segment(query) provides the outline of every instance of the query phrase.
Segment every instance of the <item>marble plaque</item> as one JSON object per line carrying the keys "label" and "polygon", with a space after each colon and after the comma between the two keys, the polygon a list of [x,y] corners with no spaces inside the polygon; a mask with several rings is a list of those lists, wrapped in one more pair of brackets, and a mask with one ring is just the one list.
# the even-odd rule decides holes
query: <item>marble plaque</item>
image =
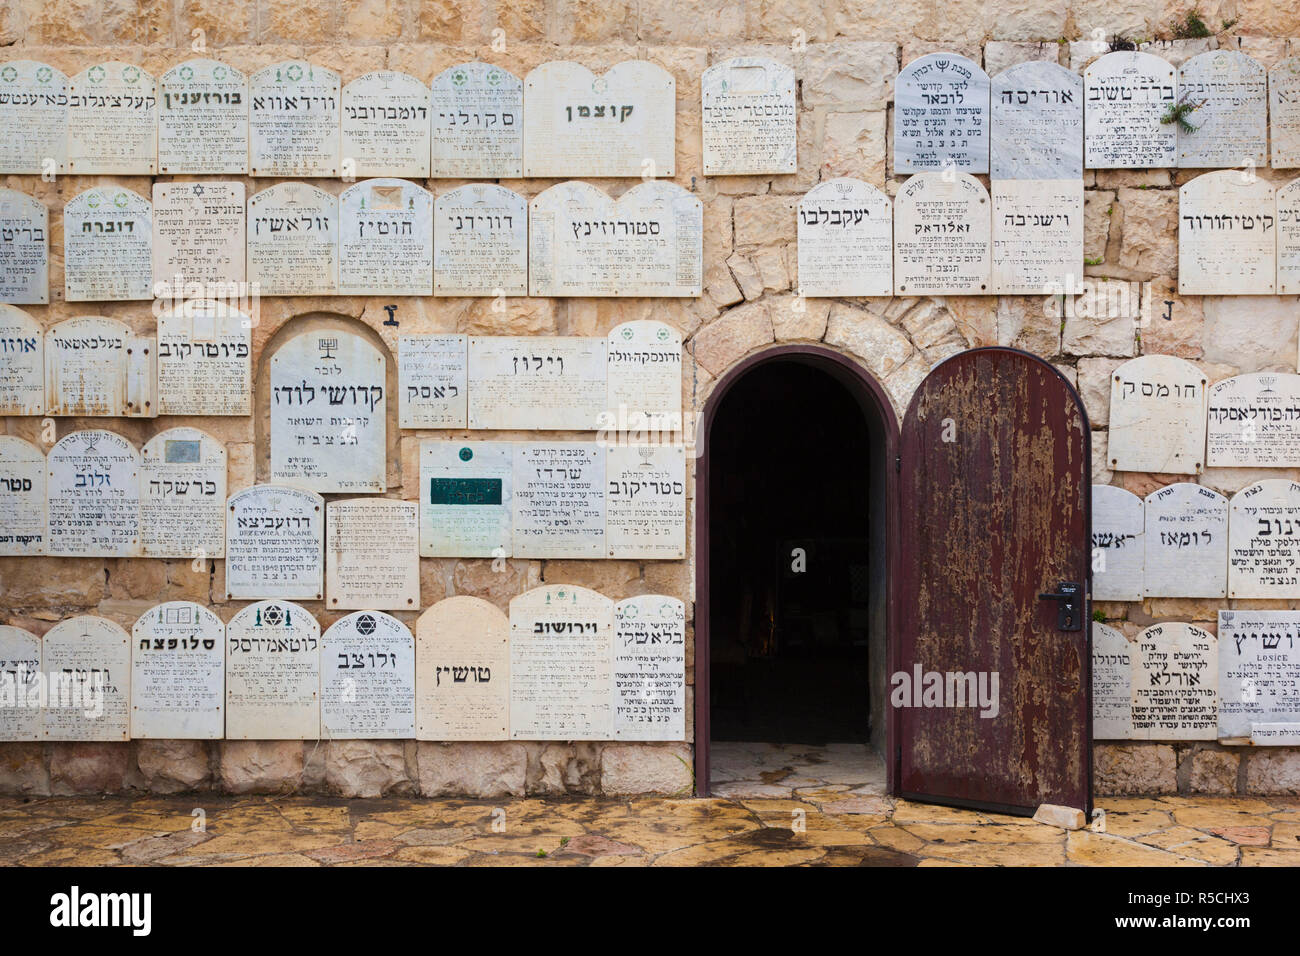
{"label": "marble plaque", "polygon": [[518,740],[603,740],[612,738],[613,602],[599,593],[580,587],[560,584],[534,588],[510,601],[510,738]]}
{"label": "marble plaque", "polygon": [[1082,77],[1054,63],[1042,61],[1019,63],[991,79],[990,171],[992,180],[1081,180],[1083,173],[1083,126],[1084,90]]}
{"label": "marble plaque", "polygon": [[252,604],[242,609],[226,626],[226,739],[283,740],[318,739],[320,730],[320,627],[314,617],[299,605],[279,600]]}
{"label": "marble plaque", "polygon": [[66,320],[50,328],[45,340],[47,414],[59,416],[83,416],[114,417],[127,415],[129,369],[132,356],[128,355],[134,337],[126,324],[115,319],[88,316]]}
{"label": "marble plaque", "polygon": [[249,171],[252,176],[285,177],[291,178],[336,177],[340,175],[340,78],[337,72],[295,59],[278,63],[254,73],[250,82],[249,147]]}
{"label": "marble plaque", "polygon": [[1238,171],[1225,170],[1201,175],[1180,187],[1178,209],[1179,291],[1181,295],[1224,295],[1273,294],[1276,278],[1276,203],[1272,186],[1266,180],[1249,178]]}
{"label": "marble plaque", "polygon": [[144,444],[141,457],[140,480],[140,514],[142,546],[144,557],[170,557],[202,560],[225,557],[225,513],[227,494],[227,454],[224,444],[201,430],[182,427],[162,431]]}
{"label": "marble plaque", "polygon": [[42,666],[48,682],[48,700],[42,717],[44,738],[49,741],[125,741],[130,739],[131,671],[130,637],[121,627],[109,619],[93,615],[81,615],[62,621],[46,633],[42,640]]}
{"label": "marble plaque", "polygon": [[790,174],[797,172],[797,128],[796,83],[793,69],[774,60],[757,57],[735,57],[710,67],[701,75],[703,169],[708,176]]}
{"label": "marble plaque", "polygon": [[528,72],[524,85],[524,176],[533,178],[674,176],[676,83],[672,75],[662,67],[644,60],[630,60],[617,64],[600,77],[573,61],[549,61]]}
{"label": "marble plaque", "polygon": [[419,568],[419,524],[417,503],[383,498],[358,498],[327,503],[326,596],[329,609],[388,609],[417,610],[420,606]]}
{"label": "marble plaque", "polygon": [[431,93],[431,175],[436,178],[517,178],[523,176],[523,83],[516,75],[494,65],[478,61],[451,66],[433,78]]}
{"label": "marble plaque", "polygon": [[1207,409],[1207,379],[1193,363],[1170,355],[1146,355],[1123,363],[1112,373],[1108,445],[1109,466],[1114,470],[1175,474],[1198,474],[1202,471]]}
{"label": "marble plaque", "polygon": [[437,429],[466,428],[468,403],[467,336],[446,334],[442,335],[405,335],[399,337],[398,375],[399,381],[399,427]]}
{"label": "marble plaque", "polygon": [[63,174],[66,170],[69,79],[61,71],[47,64],[29,60],[12,60],[0,64],[0,128],[6,131],[0,142],[0,175],[18,174],[37,175],[44,173]]}
{"label": "marble plaque", "polygon": [[158,319],[158,386],[160,415],[248,416],[251,412],[251,319],[235,309],[216,301],[197,299],[186,301],[179,309],[163,312]]}
{"label": "marble plaque", "polygon": [[1262,480],[1244,488],[1231,498],[1229,532],[1228,598],[1246,598],[1281,599],[1300,598],[1300,483],[1281,478]]}
{"label": "marble plaque", "polygon": [[1133,738],[1132,705],[1132,662],[1134,649],[1122,632],[1106,624],[1094,621],[1091,625],[1092,633],[1092,704],[1093,738],[1098,740],[1129,739]]}
{"label": "marble plaque", "polygon": [[173,601],[154,606],[137,620],[132,632],[131,735],[133,739],[211,740],[224,738],[225,725],[225,622],[206,607],[187,601]]}
{"label": "marble plaque", "polygon": [[605,450],[596,443],[573,443],[542,444],[521,443],[515,446],[512,496],[513,556],[521,558],[599,558],[605,555],[606,500],[605,495]]}
{"label": "marble plaque", "polygon": [[1288,373],[1256,372],[1231,377],[1210,386],[1208,404],[1207,465],[1213,467],[1300,467],[1300,376]]}
{"label": "marble plaque", "polygon": [[344,191],[339,198],[340,235],[338,293],[345,295],[431,295],[433,291],[433,198],[431,193],[414,184],[399,179],[376,179],[358,183]]}
{"label": "marble plaque", "polygon": [[1288,169],[1300,167],[1300,56],[1294,56],[1276,63],[1270,71],[1268,78],[1271,155],[1271,166],[1275,169]]}
{"label": "marble plaque", "polygon": [[34,742],[42,739],[42,713],[40,705],[40,690],[42,679],[41,641],[34,634],[21,628],[0,625],[0,742],[19,741]]}
{"label": "marble plaque", "polygon": [[422,441],[420,456],[420,555],[434,557],[510,557],[512,549],[512,503],[514,444],[505,442]]}
{"label": "marble plaque", "polygon": [[438,601],[418,618],[416,625],[416,740],[448,741],[455,740],[484,741],[509,739],[510,675],[510,630],[508,617],[496,606],[480,598],[462,595]]}
{"label": "marble plaque", "polygon": [[661,595],[640,595],[620,602],[615,606],[613,652],[613,738],[621,740],[685,740],[685,610],[682,600]]}
{"label": "marble plaque", "polygon": [[667,324],[654,320],[633,320],[613,327],[607,339],[607,426],[620,432],[648,429],[660,432],[682,430],[682,334]]}
{"label": "marble plaque", "polygon": [[321,639],[321,739],[409,739],[415,737],[415,649],[412,634],[402,622],[380,611],[362,610],[341,618],[325,631]]}
{"label": "marble plaque", "polygon": [[386,362],[380,350],[357,334],[337,329],[323,329],[300,333],[277,349],[271,361],[271,394],[270,429],[272,481],[282,481],[320,492],[383,492],[386,488]]}
{"label": "marble plaque", "polygon": [[1210,740],[1216,738],[1217,720],[1218,655],[1215,636],[1194,625],[1182,623],[1160,623],[1147,628],[1138,635],[1132,658],[1132,709],[1134,740]]}
{"label": "marble plaque", "polygon": [[46,462],[45,456],[38,447],[15,436],[0,435],[0,556],[40,555],[46,552],[47,530],[46,507],[47,503]]}
{"label": "marble plaque", "polygon": [[1174,66],[1153,54],[1134,51],[1106,53],[1090,64],[1084,72],[1085,111],[1085,169],[1142,169],[1175,167],[1177,158],[1177,124],[1161,122],[1177,101],[1177,84]]}
{"label": "marble plaque", "polygon": [[[1218,738],[1251,738],[1258,725],[1292,724],[1300,730],[1300,612],[1239,609],[1218,611],[1219,666],[1218,671]],[[1256,743],[1286,743],[1277,735],[1266,735]]]}
{"label": "marble plaque", "polygon": [[45,393],[44,334],[41,326],[23,310],[0,302],[0,415],[39,415],[44,413]]}
{"label": "marble plaque", "polygon": [[224,63],[202,58],[184,62],[165,72],[159,80],[158,141],[158,165],[160,174],[247,174],[249,141],[248,124],[248,79],[244,73]]}
{"label": "marble plaque", "polygon": [[630,559],[679,560],[685,557],[685,449],[680,445],[620,445],[606,446],[606,550],[609,558]]}
{"label": "marble plaque", "polygon": [[323,589],[324,508],[322,498],[312,492],[281,485],[256,485],[238,492],[229,498],[226,520],[225,580],[228,600],[260,599],[270,596],[287,599],[321,600]]}
{"label": "marble plaque", "polygon": [[54,445],[47,458],[49,543],[47,554],[82,557],[132,557],[141,555],[140,529],[139,455],[128,440],[112,432],[101,430],[72,432]]}
{"label": "marble plaque", "polygon": [[137,66],[117,61],[110,61],[92,66],[73,77],[69,84],[67,171],[74,175],[153,175],[157,170],[157,97],[154,77]]}
{"label": "marble plaque", "polygon": [[1221,49],[1200,54],[1185,61],[1178,69],[1178,87],[1181,97],[1199,106],[1187,117],[1194,130],[1177,129],[1178,168],[1266,166],[1267,160],[1268,127],[1267,114],[1267,71],[1261,62],[1241,52]]}
{"label": "marble plaque", "polygon": [[1144,512],[1142,499],[1125,489],[1110,485],[1092,485],[1092,541],[1093,599],[1101,601],[1142,601],[1144,585]]}
{"label": "marble plaque", "polygon": [[214,296],[217,292],[201,292],[198,296],[179,290],[194,283],[215,284],[221,289],[245,280],[245,188],[242,182],[157,182],[153,187],[153,270],[155,286],[166,282],[170,291],[164,296],[174,299]]}
{"label": "marble plaque", "polygon": [[892,205],[888,195],[871,185],[856,179],[838,178],[819,184],[805,195],[798,205],[798,269],[799,295],[807,297],[891,296],[893,288],[892,265]]}
{"label": "marble plaque", "polygon": [[991,204],[985,187],[972,176],[959,172],[948,178],[943,173],[920,173],[906,180],[895,199],[894,254],[894,280],[897,296],[988,294],[991,282]]}
{"label": "marble plaque", "polygon": [[101,187],[88,190],[71,199],[64,208],[65,301],[152,300],[152,214],[150,202],[132,191],[116,187]]}
{"label": "marble plaque", "polygon": [[469,338],[469,398],[468,417],[470,429],[571,430],[585,431],[597,429],[605,406],[607,374],[606,339],[591,337],[502,336]]}
{"label": "marble plaque", "polygon": [[1228,553],[1228,499],[1210,488],[1190,483],[1179,483],[1166,486],[1147,495],[1145,502],[1145,597],[1221,598],[1226,596]]}
{"label": "marble plaque", "polygon": [[439,195],[435,202],[434,227],[434,294],[446,296],[523,296],[528,294],[528,205],[524,197],[504,187],[476,182]]}
{"label": "marble plaque", "polygon": [[1076,288],[1083,282],[1084,258],[1084,190],[1082,180],[996,180],[992,180],[992,276],[994,293],[1003,294],[1046,295],[1053,289]]}
{"label": "marble plaque", "polygon": [[[1277,223],[1276,242],[1277,273],[1276,288],[1279,295],[1300,293],[1300,177],[1277,188],[1275,195]],[[1300,85],[1295,94],[1300,100]],[[1300,124],[1300,115],[1296,120]]]}
{"label": "marble plaque", "polygon": [[279,183],[251,196],[248,203],[247,270],[248,282],[256,284],[259,294],[266,296],[295,295],[334,295],[338,287],[339,243],[339,216],[338,197],[305,182]]}
{"label": "marble plaque", "polygon": [[921,56],[899,70],[895,90],[894,148],[894,171],[896,175],[918,172],[935,172],[950,168],[967,173],[989,173],[989,132],[991,83],[988,75],[972,60],[951,52],[939,52]]}
{"label": "marble plaque", "polygon": [[39,201],[14,190],[0,188],[0,302],[19,304],[45,304],[49,302],[49,219],[47,207]]}
{"label": "marble plaque", "polygon": [[423,179],[429,176],[431,119],[430,114],[430,90],[417,78],[401,72],[383,70],[366,74],[346,84],[342,89],[341,134],[341,154],[344,167],[353,177],[406,177]]}

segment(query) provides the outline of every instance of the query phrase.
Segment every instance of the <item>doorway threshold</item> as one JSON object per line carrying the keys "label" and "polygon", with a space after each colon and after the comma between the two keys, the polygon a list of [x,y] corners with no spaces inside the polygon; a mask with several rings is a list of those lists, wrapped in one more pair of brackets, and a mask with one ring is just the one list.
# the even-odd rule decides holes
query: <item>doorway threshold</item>
{"label": "doorway threshold", "polygon": [[868,745],[851,743],[807,744],[714,741],[711,745],[711,795],[725,798],[795,798],[802,792],[842,792],[856,796],[884,796],[886,792],[886,768],[881,755]]}

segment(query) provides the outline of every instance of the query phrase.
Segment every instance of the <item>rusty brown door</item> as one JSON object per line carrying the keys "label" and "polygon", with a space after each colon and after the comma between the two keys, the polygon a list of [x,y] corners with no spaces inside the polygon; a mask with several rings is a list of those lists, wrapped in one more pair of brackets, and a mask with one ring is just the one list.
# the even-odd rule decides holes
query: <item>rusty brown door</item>
{"label": "rusty brown door", "polygon": [[1074,388],[1050,365],[1025,351],[987,347],[959,354],[937,365],[916,391],[902,425],[900,463],[900,526],[896,603],[899,625],[891,687],[896,793],[918,800],[1029,814],[1044,802],[1091,811],[1090,652],[1090,440],[1088,420]]}

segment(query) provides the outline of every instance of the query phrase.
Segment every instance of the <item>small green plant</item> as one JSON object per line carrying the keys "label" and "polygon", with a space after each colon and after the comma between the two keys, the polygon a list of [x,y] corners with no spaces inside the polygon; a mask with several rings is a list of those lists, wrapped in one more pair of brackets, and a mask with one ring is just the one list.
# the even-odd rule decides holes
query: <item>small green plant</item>
{"label": "small green plant", "polygon": [[1104,261],[1104,257],[1085,257],[1084,262],[1086,266],[1096,266],[1102,264]]}
{"label": "small green plant", "polygon": [[1187,98],[1187,94],[1183,94],[1177,101],[1169,105],[1160,121],[1163,125],[1176,124],[1181,132],[1193,133],[1200,129],[1199,125],[1194,124],[1187,118],[1205,104],[1205,100],[1195,102]]}
{"label": "small green plant", "polygon": [[561,847],[565,847],[570,841],[570,837],[565,836],[560,839],[560,843]]}
{"label": "small green plant", "polygon": [[536,853],[536,858],[546,858],[548,855],[546,851],[539,848]]}
{"label": "small green plant", "polygon": [[1222,20],[1221,32],[1226,32],[1232,29],[1239,21],[1239,17],[1235,17],[1231,18],[1226,18]]}
{"label": "small green plant", "polygon": [[1172,35],[1174,39],[1196,39],[1210,37],[1212,33],[1204,21],[1198,8],[1194,6],[1184,14],[1184,18],[1173,26]]}
{"label": "small green plant", "polygon": [[1104,623],[1106,619],[1103,611],[1099,609],[1094,609],[1092,616],[1093,621],[1097,622]]}

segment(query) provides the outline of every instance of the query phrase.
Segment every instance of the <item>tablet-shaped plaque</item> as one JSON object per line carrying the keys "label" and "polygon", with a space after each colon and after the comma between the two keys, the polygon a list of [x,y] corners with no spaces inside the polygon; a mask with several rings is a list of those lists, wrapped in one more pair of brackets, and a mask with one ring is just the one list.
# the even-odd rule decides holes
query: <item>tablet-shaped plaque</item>
{"label": "tablet-shaped plaque", "polygon": [[1246,176],[1238,171],[1225,170],[1201,175],[1180,187],[1178,240],[1179,258],[1179,292],[1183,295],[1203,294],[1218,295],[1273,294],[1276,277],[1276,202],[1272,186],[1265,180]]}
{"label": "tablet-shaped plaque", "polygon": [[1147,628],[1138,635],[1132,656],[1132,696],[1133,738],[1141,740],[1206,740],[1215,738],[1217,729],[1217,644],[1215,636],[1194,625],[1182,623],[1161,623]]}
{"label": "tablet-shaped plaque", "polygon": [[433,290],[433,198],[431,193],[412,183],[397,179],[374,179],[359,183],[345,190],[339,198],[340,235],[338,292],[345,295],[431,295]]}
{"label": "tablet-shaped plaque", "polygon": [[416,610],[420,607],[419,568],[419,524],[417,503],[383,498],[360,498],[328,502],[326,529],[326,598],[329,609],[350,609],[363,608]]}
{"label": "tablet-shaped plaque", "polygon": [[1206,465],[1213,467],[1300,467],[1300,376],[1288,373],[1257,372],[1236,376],[1216,383],[1209,388]]}
{"label": "tablet-shaped plaque", "polygon": [[571,585],[554,585],[535,588],[510,601],[510,730],[512,740],[544,740],[611,739],[613,731],[612,712],[613,602],[595,591]]}
{"label": "tablet-shaped plaque", "polygon": [[367,610],[357,612],[340,619],[327,629],[321,637],[321,720],[320,735],[322,739],[407,739],[415,737],[415,650],[413,637],[405,625],[385,613]]}
{"label": "tablet-shaped plaque", "polygon": [[1271,165],[1275,169],[1300,168],[1300,56],[1293,56],[1274,65],[1268,75]]}
{"label": "tablet-shaped plaque", "polygon": [[510,630],[508,617],[496,606],[480,598],[461,595],[439,601],[422,614],[416,622],[416,739],[438,741],[465,740],[484,741],[509,739],[510,665]]}
{"label": "tablet-shaped plaque", "polygon": [[991,204],[985,187],[972,176],[961,172],[947,178],[944,173],[920,173],[907,180],[899,191],[895,203],[894,242],[894,280],[897,296],[988,294],[991,281]]}
{"label": "tablet-shaped plaque", "polygon": [[1226,595],[1228,555],[1228,499],[1210,488],[1190,483],[1177,483],[1150,493],[1145,500],[1145,597],[1198,597],[1221,598]]}
{"label": "tablet-shaped plaque", "polygon": [[[1300,179],[1295,179],[1277,188],[1276,193],[1277,234],[1276,240],[1277,274],[1277,291],[1279,295],[1293,294],[1300,290]],[[1300,99],[1300,85],[1295,95]]]}
{"label": "tablet-shaped plaque", "polygon": [[153,249],[153,269],[155,285],[166,283],[171,291],[167,297],[178,300],[195,296],[181,290],[194,283],[217,284],[226,289],[229,283],[245,281],[245,188],[243,183],[205,181],[158,183],[153,186],[154,224]]}
{"label": "tablet-shaped plaque", "polygon": [[893,288],[892,265],[892,205],[888,195],[871,185],[856,179],[838,178],[821,184],[811,190],[800,200],[798,208],[798,267],[799,295],[807,297],[891,296]]}
{"label": "tablet-shaped plaque", "polygon": [[435,557],[511,557],[512,500],[514,444],[505,442],[423,441],[421,445],[420,470],[420,555]]}
{"label": "tablet-shaped plaque", "polygon": [[1093,738],[1099,740],[1133,738],[1132,709],[1132,662],[1134,649],[1122,632],[1106,624],[1094,621],[1091,625],[1092,631],[1092,716]]}
{"label": "tablet-shaped plaque", "polygon": [[903,67],[898,74],[895,91],[895,119],[894,160],[895,174],[939,171],[950,168],[967,173],[989,173],[990,78],[976,62],[950,51],[923,55]]}
{"label": "tablet-shaped plaque", "polygon": [[154,606],[137,620],[132,631],[131,738],[136,739],[209,740],[224,738],[225,723],[224,707],[225,624],[216,614],[195,602],[175,601]]}
{"label": "tablet-shaped plaque", "polygon": [[523,176],[523,84],[517,76],[495,65],[479,62],[469,62],[450,67],[433,78],[431,93],[432,147],[431,152],[431,175],[436,178],[517,178]]}
{"label": "tablet-shaped plaque", "polygon": [[770,59],[755,57],[736,57],[707,68],[701,78],[703,167],[706,175],[793,174],[797,169],[797,114],[794,69]]}
{"label": "tablet-shaped plaque", "polygon": [[594,443],[561,443],[543,444],[521,443],[515,446],[512,498],[513,555],[522,558],[599,558],[605,555],[605,449]]}
{"label": "tablet-shaped plaque", "polygon": [[140,471],[140,507],[143,556],[189,558],[201,561],[224,556],[227,477],[227,453],[223,444],[202,430],[181,427],[158,433],[143,446]]}
{"label": "tablet-shaped plaque", "polygon": [[64,208],[65,301],[152,300],[152,209],[148,200],[127,189],[115,187],[101,187],[88,190],[71,199]]}
{"label": "tablet-shaped plaque", "polygon": [[1093,599],[1104,601],[1141,601],[1143,596],[1144,538],[1144,512],[1142,499],[1121,487],[1108,485],[1092,485],[1092,527]]}
{"label": "tablet-shaped plaque", "polygon": [[606,339],[587,337],[470,337],[469,341],[469,428],[474,429],[561,430],[595,430],[605,409],[606,375]]}
{"label": "tablet-shaped plaque", "polygon": [[702,286],[702,201],[674,183],[645,182],[627,191],[616,202],[591,184],[571,182],[548,188],[531,202],[529,214],[529,294],[535,296],[588,296],[699,297]]}
{"label": "tablet-shaped plaque", "polygon": [[528,294],[528,206],[524,197],[506,188],[490,184],[469,184],[442,194],[435,202],[434,235],[434,294],[449,296],[495,296]]}
{"label": "tablet-shaped plaque", "polygon": [[130,739],[131,667],[130,637],[121,627],[109,619],[93,615],[82,615],[62,621],[46,633],[42,640],[42,666],[48,682],[48,700],[43,716],[44,739],[51,741],[124,741]]}
{"label": "tablet-shaped plaque", "polygon": [[229,497],[226,519],[226,546],[225,573],[227,600],[264,598],[273,595],[278,598],[320,600],[323,592],[324,503],[320,496],[308,491],[281,485],[255,485]]}
{"label": "tablet-shaped plaque", "polygon": [[630,598],[616,604],[613,649],[613,738],[621,740],[685,740],[685,615],[683,602],[677,598],[651,594]]}
{"label": "tablet-shaped plaque", "polygon": [[529,72],[524,83],[524,176],[533,178],[674,176],[676,81],[666,69],[648,61],[628,59],[598,77],[578,62],[550,60]]}
{"label": "tablet-shaped plaque", "polygon": [[139,455],[128,440],[108,430],[72,432],[54,445],[47,458],[49,541],[48,554],[81,557],[132,557],[141,555],[140,534]]}
{"label": "tablet-shaped plaque", "polygon": [[0,742],[38,741],[43,738],[40,693],[43,682],[40,639],[30,632],[20,628],[0,625]]}
{"label": "tablet-shaped plaque", "polygon": [[278,63],[254,73],[250,81],[249,148],[249,173],[255,177],[335,177],[340,175],[340,80],[338,72],[297,60]]}
{"label": "tablet-shaped plaque", "polygon": [[0,435],[0,556],[44,554],[46,550],[47,524],[46,458],[39,448],[19,438]]}
{"label": "tablet-shaped plaque", "polygon": [[1163,121],[1177,104],[1177,83],[1174,68],[1169,62],[1149,53],[1126,51],[1105,54],[1089,65],[1084,72],[1085,102],[1085,169],[1138,169],[1175,167],[1177,155],[1177,123]]}
{"label": "tablet-shaped plaque", "polygon": [[117,417],[138,412],[130,392],[132,367],[146,356],[137,355],[136,344],[145,342],[144,337],[135,336],[126,324],[117,320],[94,316],[68,319],[50,328],[45,341],[47,415]]}
{"label": "tablet-shaped plaque", "polygon": [[341,144],[342,163],[353,177],[384,176],[427,178],[429,173],[431,119],[429,88],[417,78],[404,73],[386,70],[368,73],[346,84],[342,89]]}
{"label": "tablet-shaped plaque", "polygon": [[607,343],[607,399],[608,426],[619,432],[646,429],[671,432],[681,430],[682,356],[682,341],[680,332],[664,323],[654,320],[636,320],[620,324],[610,331]]}
{"label": "tablet-shaped plaque", "polygon": [[680,445],[609,445],[606,449],[606,550],[609,558],[636,559],[677,560],[685,557],[685,449]]}
{"label": "tablet-shaped plaque", "polygon": [[337,292],[339,244],[338,197],[303,182],[278,183],[251,196],[248,205],[247,270],[248,282],[256,284],[259,294],[266,296],[291,295],[333,295]]}
{"label": "tablet-shaped plaque", "polygon": [[1213,50],[1188,59],[1178,69],[1178,88],[1182,97],[1199,106],[1188,116],[1189,128],[1177,127],[1178,168],[1265,166],[1267,161],[1267,72],[1262,63],[1243,53],[1232,50]]}
{"label": "tablet-shaped plaque", "polygon": [[158,386],[160,415],[245,416],[251,414],[251,318],[221,302],[197,299],[186,301],[180,309],[164,312],[158,317]]}
{"label": "tablet-shaped plaque", "polygon": [[318,739],[320,728],[320,628],[313,615],[295,603],[277,600],[248,605],[231,619],[226,629],[226,739],[279,740]]}
{"label": "tablet-shaped plaque", "polygon": [[193,59],[175,66],[162,75],[159,82],[158,139],[158,165],[160,174],[247,174],[249,137],[248,132],[248,79],[244,73],[223,63],[208,59]]}
{"label": "tablet-shaped plaque", "polygon": [[1285,479],[1267,479],[1245,487],[1231,498],[1229,531],[1228,598],[1292,599],[1300,597],[1300,483]]}
{"label": "tablet-shaped plaque", "polygon": [[1170,355],[1147,355],[1123,363],[1112,373],[1108,445],[1109,464],[1113,470],[1176,474],[1199,474],[1203,467],[1208,383],[1204,374],[1192,363]]}
{"label": "tablet-shaped plaque", "polygon": [[0,174],[38,175],[44,173],[63,174],[66,170],[69,78],[58,69],[44,63],[28,60],[12,60],[0,64],[0,126],[6,133],[0,140]]}
{"label": "tablet-shaped plaque", "polygon": [[45,399],[44,333],[40,325],[24,310],[0,302],[0,415],[38,415],[43,414]]}
{"label": "tablet-shaped plaque", "polygon": [[1256,740],[1255,728],[1261,724],[1290,724],[1292,734],[1300,727],[1300,612],[1239,609],[1218,611],[1218,738],[1247,739],[1256,744],[1281,743],[1275,736]]}
{"label": "tablet-shaped plaque", "polygon": [[1019,63],[993,77],[991,84],[990,170],[992,179],[1061,180],[1083,178],[1083,80],[1079,75],[1056,64],[1043,61]]}
{"label": "tablet-shaped plaque", "polygon": [[0,302],[19,304],[45,304],[49,302],[49,219],[47,207],[38,200],[11,189],[0,189]]}
{"label": "tablet-shaped plaque", "polygon": [[468,403],[467,354],[467,336],[448,334],[444,335],[408,335],[399,337],[398,377],[399,381],[399,428],[466,428]]}
{"label": "tablet-shaped plaque", "polygon": [[69,86],[67,169],[71,175],[153,175],[156,171],[157,149],[157,103],[155,78],[137,66],[117,61],[110,61],[89,67],[71,79]]}
{"label": "tablet-shaped plaque", "polygon": [[1082,180],[994,180],[992,184],[992,266],[993,292],[1003,294],[1046,295],[1053,289],[1076,288],[1082,283],[1084,263],[1084,190]]}

